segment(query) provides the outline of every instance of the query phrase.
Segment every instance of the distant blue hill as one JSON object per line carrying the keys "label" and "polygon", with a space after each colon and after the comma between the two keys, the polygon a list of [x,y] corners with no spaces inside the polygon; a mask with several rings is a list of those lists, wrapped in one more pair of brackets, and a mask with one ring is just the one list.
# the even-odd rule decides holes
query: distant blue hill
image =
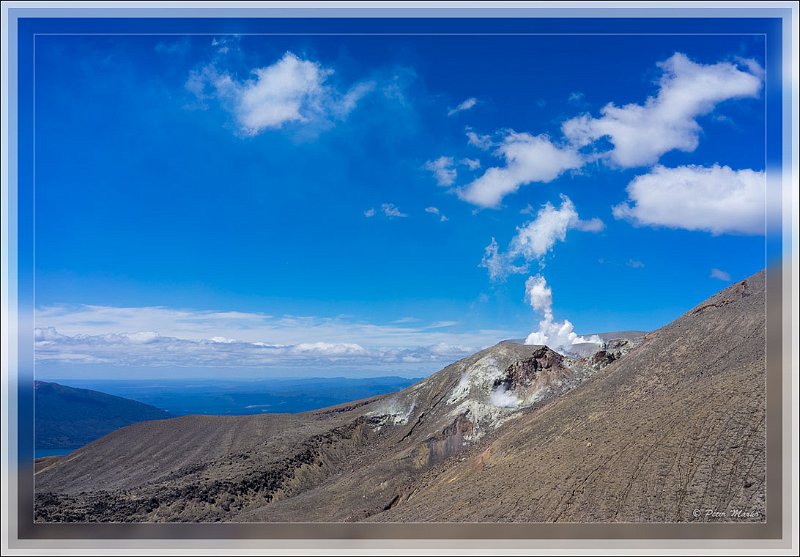
{"label": "distant blue hill", "polygon": [[161,408],[173,415],[201,414],[214,415],[243,415],[263,413],[294,413],[312,410],[346,402],[401,390],[421,379],[390,376],[367,378],[298,378],[249,380],[59,380],[67,385],[104,392]]}
{"label": "distant blue hill", "polygon": [[173,417],[170,413],[153,406],[132,400],[91,390],[75,388],[55,383],[35,381],[35,447],[38,457],[50,453],[63,453],[86,444],[119,428],[142,421],[162,419]]}

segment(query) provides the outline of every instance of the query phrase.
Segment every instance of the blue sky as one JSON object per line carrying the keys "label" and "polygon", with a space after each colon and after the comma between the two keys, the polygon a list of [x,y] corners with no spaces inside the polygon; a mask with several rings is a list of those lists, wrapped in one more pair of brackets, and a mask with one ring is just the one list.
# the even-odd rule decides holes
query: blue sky
{"label": "blue sky", "polygon": [[[36,46],[36,282],[37,373],[41,378],[322,374],[424,374],[498,340],[547,333],[568,319],[577,334],[661,327],[720,289],[765,267],[764,37],[758,36],[217,36],[38,36]],[[572,340],[549,337],[563,348]]]}

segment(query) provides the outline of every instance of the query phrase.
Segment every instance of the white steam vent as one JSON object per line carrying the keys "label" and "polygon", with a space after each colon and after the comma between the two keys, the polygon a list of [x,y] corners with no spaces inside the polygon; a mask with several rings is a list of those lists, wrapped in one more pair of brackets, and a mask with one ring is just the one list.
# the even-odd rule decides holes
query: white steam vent
{"label": "white steam vent", "polygon": [[526,339],[525,344],[530,345],[545,345],[561,353],[570,353],[574,344],[593,343],[601,345],[603,341],[596,335],[587,338],[578,335],[574,332],[572,323],[566,319],[560,322],[554,320],[552,305],[552,290],[547,284],[546,280],[542,275],[530,276],[526,281],[526,298],[530,303],[534,311],[543,315],[543,319],[539,323],[538,330],[531,332]]}

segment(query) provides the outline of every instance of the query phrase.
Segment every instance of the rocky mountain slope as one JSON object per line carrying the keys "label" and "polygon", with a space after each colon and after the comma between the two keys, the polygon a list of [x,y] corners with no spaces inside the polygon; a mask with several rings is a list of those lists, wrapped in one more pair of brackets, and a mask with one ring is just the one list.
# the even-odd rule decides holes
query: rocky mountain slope
{"label": "rocky mountain slope", "polygon": [[764,385],[764,272],[719,293],[672,323],[642,338],[608,340],[602,350],[585,357],[565,357],[545,347],[505,342],[463,359],[403,391],[302,414],[235,417],[188,417],[133,425],[113,433],[64,458],[47,460],[35,473],[37,521],[692,521],[694,508],[741,509],[752,515],[748,520],[764,520]]}

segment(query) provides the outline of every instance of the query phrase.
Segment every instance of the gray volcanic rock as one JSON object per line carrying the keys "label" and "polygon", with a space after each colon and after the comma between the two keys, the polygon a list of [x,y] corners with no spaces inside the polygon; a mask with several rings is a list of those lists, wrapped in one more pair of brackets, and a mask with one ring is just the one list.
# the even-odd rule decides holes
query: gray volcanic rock
{"label": "gray volcanic rock", "polygon": [[545,347],[504,342],[465,358],[403,391],[302,414],[225,417],[192,416],[131,426],[108,435],[65,458],[47,459],[36,471],[36,520],[40,521],[691,521],[693,508],[742,509],[756,514],[751,520],[764,520],[764,272],[721,292],[672,323],[640,339],[607,340],[603,349],[589,357],[563,356]]}
{"label": "gray volcanic rock", "polygon": [[[694,516],[694,509],[713,509],[730,514],[740,511],[748,514],[734,521],[765,521],[765,278],[763,272],[724,290],[665,327],[647,335],[641,345],[563,397],[504,428],[476,454],[450,466],[429,471],[415,484],[414,498],[372,519],[392,521],[414,520],[567,522],[602,521],[705,521],[705,515]],[[534,483],[520,482],[520,478],[536,477]]]}

